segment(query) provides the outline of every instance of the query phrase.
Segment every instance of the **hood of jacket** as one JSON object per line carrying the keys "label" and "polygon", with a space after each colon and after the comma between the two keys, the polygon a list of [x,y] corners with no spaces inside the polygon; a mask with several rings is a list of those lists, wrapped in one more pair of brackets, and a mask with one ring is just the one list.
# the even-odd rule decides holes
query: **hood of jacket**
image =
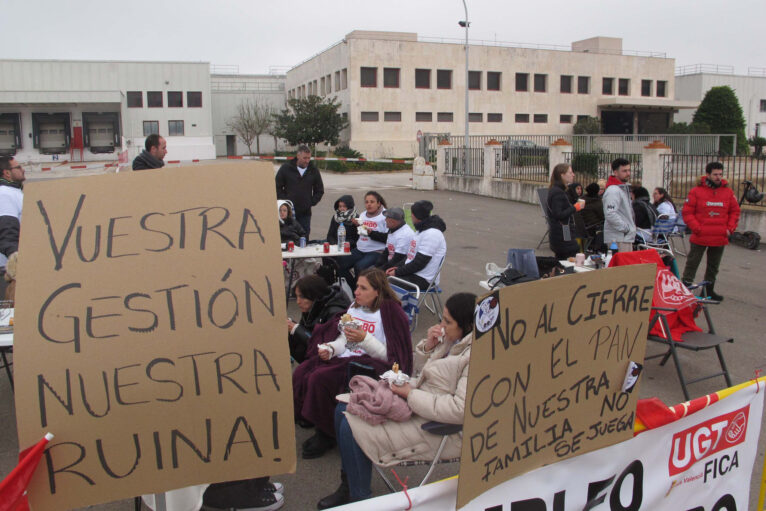
{"label": "hood of jacket", "polygon": [[609,176],[608,180],[607,180],[605,189],[608,188],[613,185],[628,185],[628,183],[624,183],[616,177],[612,175],[613,176]]}
{"label": "hood of jacket", "polygon": [[437,215],[432,215],[414,225],[417,231],[424,231],[431,228],[435,228],[445,233],[447,227],[444,221]]}
{"label": "hood of jacket", "polygon": [[287,200],[277,200],[277,211],[280,224],[284,224],[285,222],[284,221],[279,214],[279,211],[282,205],[285,204],[288,206],[288,219],[292,219],[293,217],[293,206],[291,201]]}
{"label": "hood of jacket", "polygon": [[[707,181],[707,174],[700,176],[698,186],[708,187],[709,188],[713,188]],[[728,181],[725,179],[721,179],[721,185],[717,188],[723,188],[728,187]]]}

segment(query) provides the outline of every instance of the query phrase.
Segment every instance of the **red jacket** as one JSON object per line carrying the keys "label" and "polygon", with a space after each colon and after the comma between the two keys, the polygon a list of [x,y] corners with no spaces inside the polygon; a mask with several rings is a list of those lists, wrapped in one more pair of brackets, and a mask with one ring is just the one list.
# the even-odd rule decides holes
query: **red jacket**
{"label": "red jacket", "polygon": [[740,210],[737,199],[726,180],[722,180],[721,186],[717,188],[710,187],[706,181],[706,176],[702,176],[699,184],[691,190],[684,204],[682,212],[683,220],[692,231],[690,242],[705,246],[723,246],[728,244],[727,230],[732,232],[736,229],[740,215]]}

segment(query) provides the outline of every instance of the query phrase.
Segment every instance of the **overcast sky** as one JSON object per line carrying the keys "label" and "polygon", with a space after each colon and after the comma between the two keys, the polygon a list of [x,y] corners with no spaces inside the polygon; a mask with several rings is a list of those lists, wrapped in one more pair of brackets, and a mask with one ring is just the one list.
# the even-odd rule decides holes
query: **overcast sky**
{"label": "overcast sky", "polygon": [[[116,2],[111,0],[0,0],[3,40],[0,46],[0,58],[27,59],[161,60],[204,61],[217,65],[238,65],[240,73],[267,73],[270,66],[292,67],[338,41],[351,30],[407,31],[428,37],[465,38],[465,31],[456,24],[465,17],[462,0],[309,1],[303,0],[137,0]],[[749,67],[766,68],[766,0],[468,0],[470,39],[480,40],[563,45],[597,35],[623,38],[623,50],[665,52],[678,66],[702,63],[734,66],[735,74],[747,74]]]}

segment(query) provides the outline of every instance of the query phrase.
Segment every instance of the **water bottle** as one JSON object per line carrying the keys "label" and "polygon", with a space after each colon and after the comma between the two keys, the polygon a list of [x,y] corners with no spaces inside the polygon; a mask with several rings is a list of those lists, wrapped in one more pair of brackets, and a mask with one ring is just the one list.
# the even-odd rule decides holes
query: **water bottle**
{"label": "water bottle", "polygon": [[618,252],[618,246],[616,242],[612,242],[609,247],[604,263],[606,268],[607,267],[608,267],[612,258],[614,254]]}
{"label": "water bottle", "polygon": [[339,252],[343,250],[343,247],[346,240],[346,229],[343,223],[341,223],[338,228],[337,232],[338,248]]}

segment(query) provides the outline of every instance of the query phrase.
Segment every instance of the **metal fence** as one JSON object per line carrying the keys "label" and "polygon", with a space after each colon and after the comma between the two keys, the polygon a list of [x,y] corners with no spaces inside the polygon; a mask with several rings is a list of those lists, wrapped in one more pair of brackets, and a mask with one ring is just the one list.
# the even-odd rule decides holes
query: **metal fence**
{"label": "metal fence", "polygon": [[[766,160],[754,158],[749,156],[719,158],[707,155],[681,154],[663,155],[663,187],[670,193],[677,205],[681,204],[691,189],[698,184],[701,176],[705,175],[705,166],[712,161],[720,161],[724,167],[724,177],[727,181],[729,186],[739,198],[744,190],[743,180],[751,181],[762,192],[766,186]],[[757,208],[766,208],[766,201],[762,201],[756,204],[748,204]]]}
{"label": "metal fence", "polygon": [[549,151],[547,147],[514,147],[504,146],[502,150],[495,153],[494,171],[493,176],[497,178],[514,179],[544,183],[548,182],[549,176]]}
{"label": "metal fence", "polygon": [[564,154],[565,158],[565,162],[571,164],[575,173],[576,181],[584,186],[600,179],[606,180],[612,171],[611,162],[618,158],[623,158],[628,160],[631,165],[631,182],[641,182],[643,177],[642,156],[640,153],[576,153],[568,152]]}
{"label": "metal fence", "polygon": [[450,148],[446,152],[444,175],[451,175],[483,177],[484,157],[484,149],[468,148],[468,170],[466,173],[465,165],[464,150],[463,146],[458,148]]}

